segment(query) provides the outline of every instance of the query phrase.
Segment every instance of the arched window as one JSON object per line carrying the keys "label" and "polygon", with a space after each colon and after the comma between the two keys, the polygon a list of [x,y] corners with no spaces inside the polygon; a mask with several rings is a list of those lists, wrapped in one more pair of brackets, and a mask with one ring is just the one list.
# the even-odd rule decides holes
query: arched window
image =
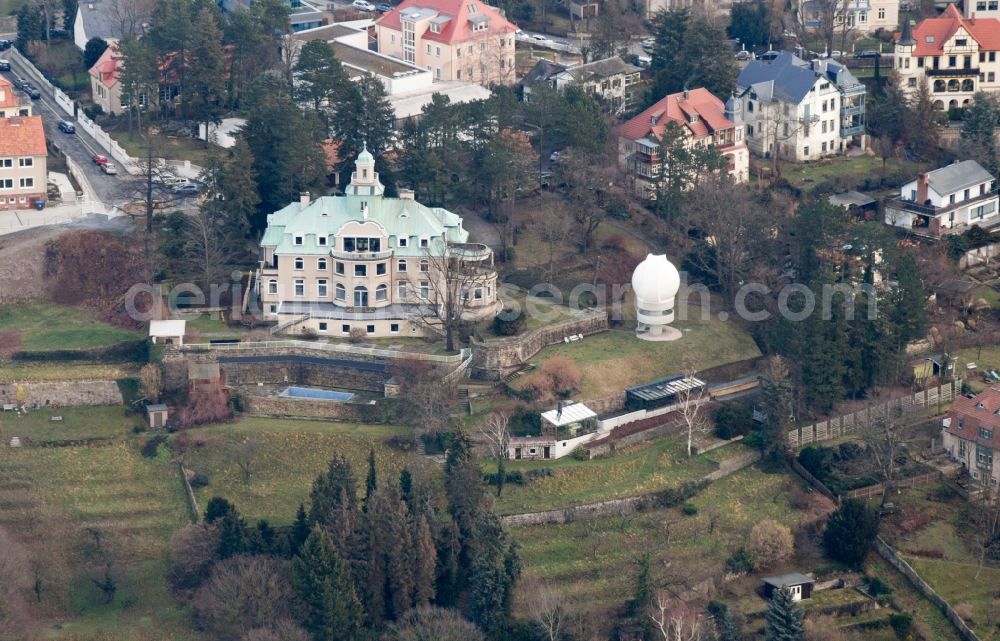
{"label": "arched window", "polygon": [[268,294],[278,294],[278,287],[277,280],[273,279],[268,281]]}
{"label": "arched window", "polygon": [[423,272],[428,272],[429,270],[429,261],[425,259],[424,259],[420,261],[420,271]]}
{"label": "arched window", "polygon": [[294,269],[297,270],[302,270],[304,267],[304,263],[303,258],[297,256],[294,260]]}
{"label": "arched window", "polygon": [[406,272],[407,270],[407,265],[405,260],[399,260],[398,263],[398,271],[401,272]]}
{"label": "arched window", "polygon": [[339,301],[346,301],[346,290],[342,283],[337,283],[335,286],[335,299]]}
{"label": "arched window", "polygon": [[964,99],[962,103],[962,107],[963,109],[967,107],[971,104],[971,100],[969,99]]}
{"label": "arched window", "polygon": [[382,302],[387,300],[387,285],[381,284],[376,287],[375,293],[375,298],[376,302]]}
{"label": "arched window", "polygon": [[953,79],[948,81],[948,92],[956,92],[960,90],[960,84],[957,79]]}
{"label": "arched window", "polygon": [[354,290],[354,307],[368,307],[368,291],[366,287],[362,286],[357,286]]}
{"label": "arched window", "polygon": [[317,258],[317,269],[321,271],[326,271],[328,266],[326,258]]}
{"label": "arched window", "polygon": [[958,108],[958,104],[957,100],[953,99],[949,101],[949,110]]}
{"label": "arched window", "polygon": [[974,92],[974,81],[971,79],[964,79],[962,82],[962,92]]}
{"label": "arched window", "polygon": [[933,102],[933,107],[937,110],[944,110],[944,105],[943,101],[939,100],[937,100]]}
{"label": "arched window", "polygon": [[934,92],[944,92],[946,89],[946,85],[945,80],[939,79],[934,81],[933,88]]}

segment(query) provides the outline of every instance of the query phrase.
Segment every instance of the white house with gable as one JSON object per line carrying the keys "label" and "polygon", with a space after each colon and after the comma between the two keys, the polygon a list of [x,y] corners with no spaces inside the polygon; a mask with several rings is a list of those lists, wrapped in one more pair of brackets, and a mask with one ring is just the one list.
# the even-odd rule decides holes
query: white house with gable
{"label": "white house with gable", "polygon": [[922,174],[902,187],[899,197],[888,202],[885,209],[885,222],[889,225],[932,233],[961,233],[971,226],[990,227],[1000,223],[995,177],[974,160],[965,160]]}

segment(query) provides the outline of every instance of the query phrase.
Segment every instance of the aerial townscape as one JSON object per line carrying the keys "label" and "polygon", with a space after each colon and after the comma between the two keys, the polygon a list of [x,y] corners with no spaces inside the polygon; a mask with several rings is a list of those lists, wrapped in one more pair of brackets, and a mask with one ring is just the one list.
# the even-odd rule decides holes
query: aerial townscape
{"label": "aerial townscape", "polygon": [[1000,0],[308,0],[0,0],[0,641],[1000,641]]}

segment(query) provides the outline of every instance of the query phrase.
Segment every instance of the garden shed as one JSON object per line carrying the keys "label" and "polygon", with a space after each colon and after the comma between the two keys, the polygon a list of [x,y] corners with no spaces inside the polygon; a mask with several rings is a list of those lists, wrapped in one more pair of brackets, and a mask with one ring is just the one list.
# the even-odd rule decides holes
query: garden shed
{"label": "garden shed", "polygon": [[146,406],[148,423],[149,423],[151,429],[161,429],[166,426],[169,416],[169,410],[166,404],[150,404]]}
{"label": "garden shed", "polygon": [[186,320],[150,320],[149,337],[154,344],[162,344],[183,346],[183,341],[186,330]]}
{"label": "garden shed", "polygon": [[650,410],[672,405],[678,402],[678,396],[685,392],[705,387],[705,382],[695,377],[676,376],[666,378],[626,389],[625,409],[629,411]]}
{"label": "garden shed", "polygon": [[790,590],[794,601],[798,601],[811,598],[815,580],[801,573],[791,573],[789,574],[763,578],[764,596],[769,599],[772,598],[776,590],[783,588]]}

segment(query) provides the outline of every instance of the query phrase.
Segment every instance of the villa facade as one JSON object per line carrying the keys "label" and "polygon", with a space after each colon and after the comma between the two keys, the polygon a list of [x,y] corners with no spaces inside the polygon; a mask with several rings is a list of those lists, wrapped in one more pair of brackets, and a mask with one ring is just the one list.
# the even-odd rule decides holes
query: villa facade
{"label": "villa facade", "polygon": [[459,216],[444,209],[424,206],[413,199],[412,192],[404,191],[399,198],[386,198],[370,152],[363,151],[344,196],[322,197],[310,202],[309,195],[268,216],[268,226],[261,242],[261,259],[256,286],[266,319],[277,321],[281,329],[289,333],[313,332],[318,336],[353,337],[420,336],[433,331],[442,309],[460,310],[466,320],[490,319],[498,311],[497,280],[492,251],[487,245],[472,244]]}

